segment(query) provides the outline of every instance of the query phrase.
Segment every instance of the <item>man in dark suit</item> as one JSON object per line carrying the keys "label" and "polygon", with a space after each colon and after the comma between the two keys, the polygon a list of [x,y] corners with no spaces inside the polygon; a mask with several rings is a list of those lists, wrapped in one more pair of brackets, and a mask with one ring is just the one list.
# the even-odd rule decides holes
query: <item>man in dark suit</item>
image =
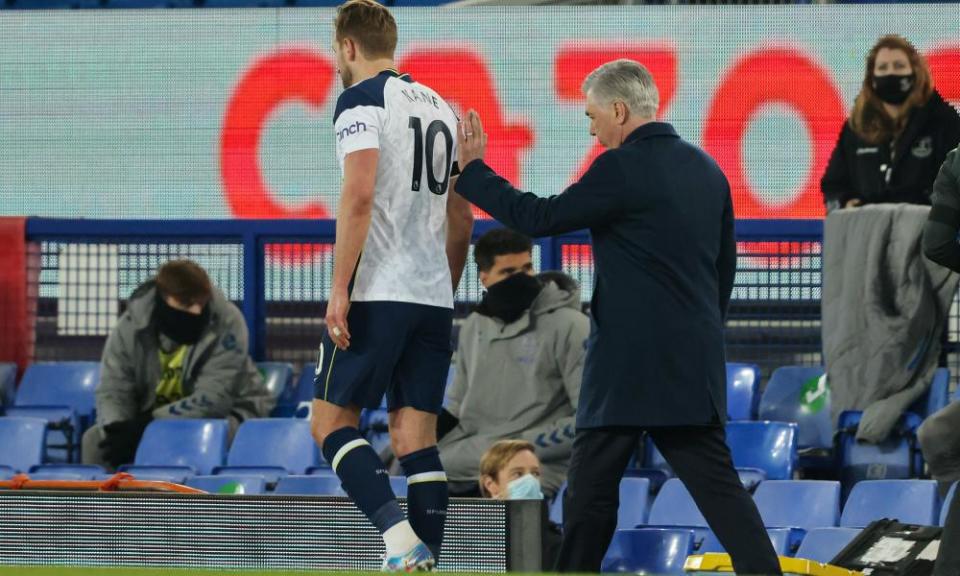
{"label": "man in dark suit", "polygon": [[619,482],[642,431],[646,430],[689,491],[732,560],[737,574],[781,574],[779,564],[756,507],[734,469],[724,430],[726,410],[723,325],[736,269],[734,218],[728,182],[714,161],[700,149],[682,140],[670,124],[654,121],[659,95],[648,70],[634,61],[620,60],[598,67],[583,83],[591,132],[606,149],[577,183],[549,199],[518,191],[483,162],[486,140],[479,117],[471,109],[457,133],[461,173],[455,191],[506,225],[531,236],[553,235],[586,228],[591,230],[596,273],[595,288],[591,302],[592,322],[577,418],[577,429],[564,504],[564,540],[557,569],[570,572],[597,572],[616,527]]}

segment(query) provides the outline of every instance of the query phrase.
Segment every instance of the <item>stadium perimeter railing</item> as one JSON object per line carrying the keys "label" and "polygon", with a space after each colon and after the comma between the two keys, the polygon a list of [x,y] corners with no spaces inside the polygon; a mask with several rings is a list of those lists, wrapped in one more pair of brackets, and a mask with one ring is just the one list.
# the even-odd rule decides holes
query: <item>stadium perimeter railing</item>
{"label": "stadium perimeter railing", "polygon": [[[35,361],[98,359],[107,334],[135,288],[153,275],[158,266],[171,258],[190,257],[206,268],[215,284],[242,309],[250,331],[250,350],[256,359],[300,363],[314,360],[332,276],[332,245],[336,234],[334,221],[277,220],[181,221],[135,221],[65,220],[34,218],[27,221],[28,263],[32,314],[35,319]],[[784,364],[820,364],[821,221],[746,220],[737,223],[739,262],[728,325],[728,359],[761,364],[765,372]],[[537,270],[561,269],[580,281],[585,307],[593,290],[593,260],[586,231],[536,241],[534,257]],[[460,318],[481,298],[481,287],[471,258],[456,298]],[[498,223],[479,220],[475,227],[475,238]]]}

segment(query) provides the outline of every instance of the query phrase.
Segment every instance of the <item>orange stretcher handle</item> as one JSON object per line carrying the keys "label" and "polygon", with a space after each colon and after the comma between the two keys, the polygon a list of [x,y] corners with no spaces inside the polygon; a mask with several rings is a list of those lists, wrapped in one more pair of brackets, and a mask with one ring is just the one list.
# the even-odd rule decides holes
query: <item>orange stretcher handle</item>
{"label": "orange stretcher handle", "polygon": [[137,480],[133,475],[121,472],[108,479],[100,481],[92,480],[31,480],[27,474],[19,474],[8,480],[0,482],[0,489],[23,490],[73,490],[106,492],[121,491],[153,491],[198,494],[206,494],[205,491],[165,481],[151,481]]}

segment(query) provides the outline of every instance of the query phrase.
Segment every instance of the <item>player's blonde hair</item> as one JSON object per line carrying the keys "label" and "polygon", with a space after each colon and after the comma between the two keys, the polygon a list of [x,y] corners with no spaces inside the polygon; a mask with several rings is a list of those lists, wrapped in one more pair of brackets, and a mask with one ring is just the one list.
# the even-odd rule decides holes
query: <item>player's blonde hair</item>
{"label": "player's blonde hair", "polygon": [[483,455],[480,462],[480,477],[479,481],[481,494],[488,498],[492,496],[484,484],[484,478],[489,477],[496,482],[500,471],[505,467],[512,458],[523,451],[528,451],[536,455],[534,444],[524,440],[502,440],[493,444]]}
{"label": "player's blonde hair", "polygon": [[334,23],[336,42],[342,42],[345,38],[350,38],[355,41],[364,57],[368,59],[393,58],[397,43],[397,26],[394,18],[387,8],[374,0],[350,0],[338,8]]}
{"label": "player's blonde hair", "polygon": [[590,96],[598,103],[604,105],[619,101],[624,103],[631,112],[642,118],[655,118],[659,104],[659,92],[649,71],[640,63],[627,59],[620,59],[603,64],[592,71],[583,82],[582,90],[585,95]]}

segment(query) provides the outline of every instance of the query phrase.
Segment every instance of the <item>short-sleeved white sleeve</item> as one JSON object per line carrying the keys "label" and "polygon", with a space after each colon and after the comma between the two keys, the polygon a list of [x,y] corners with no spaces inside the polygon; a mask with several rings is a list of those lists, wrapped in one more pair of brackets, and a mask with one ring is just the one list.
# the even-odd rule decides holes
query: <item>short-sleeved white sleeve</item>
{"label": "short-sleeved white sleeve", "polygon": [[338,154],[341,162],[345,156],[354,151],[366,149],[378,149],[380,145],[380,137],[382,130],[383,108],[374,106],[356,106],[341,113],[335,124]]}

